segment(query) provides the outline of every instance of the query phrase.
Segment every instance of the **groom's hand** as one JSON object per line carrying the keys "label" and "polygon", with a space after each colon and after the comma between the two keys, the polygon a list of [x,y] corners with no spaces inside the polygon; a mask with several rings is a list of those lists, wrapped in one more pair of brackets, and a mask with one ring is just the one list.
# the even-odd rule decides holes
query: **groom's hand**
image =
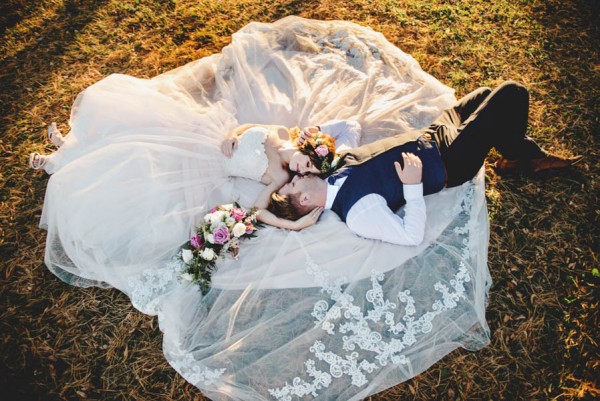
{"label": "groom's hand", "polygon": [[411,153],[407,153],[403,152],[402,154],[404,167],[403,169],[399,162],[394,162],[397,174],[401,182],[406,185],[412,185],[421,183],[422,179],[422,163],[419,157]]}

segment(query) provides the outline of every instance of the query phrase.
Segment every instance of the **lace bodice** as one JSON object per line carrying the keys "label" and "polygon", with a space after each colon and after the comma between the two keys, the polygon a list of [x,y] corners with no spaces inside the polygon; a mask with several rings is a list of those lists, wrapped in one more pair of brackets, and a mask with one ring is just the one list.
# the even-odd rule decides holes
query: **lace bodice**
{"label": "lace bodice", "polygon": [[248,178],[256,181],[260,181],[268,166],[268,159],[265,150],[264,143],[268,135],[268,130],[263,127],[253,127],[246,130],[239,138],[238,147],[231,158],[227,158],[225,164],[225,170],[229,176],[234,176]]}

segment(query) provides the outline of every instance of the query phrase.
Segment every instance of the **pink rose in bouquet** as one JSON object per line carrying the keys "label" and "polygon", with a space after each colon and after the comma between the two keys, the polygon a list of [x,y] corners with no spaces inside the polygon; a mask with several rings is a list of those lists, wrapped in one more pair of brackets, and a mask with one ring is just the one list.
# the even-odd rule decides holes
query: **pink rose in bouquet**
{"label": "pink rose in bouquet", "polygon": [[230,240],[230,234],[229,230],[227,226],[223,225],[213,231],[213,235],[215,244],[223,245],[224,244],[228,241]]}
{"label": "pink rose in bouquet", "polygon": [[246,217],[246,213],[245,210],[239,208],[235,208],[231,210],[231,215],[235,220],[237,223]]}
{"label": "pink rose in bouquet", "polygon": [[202,239],[196,234],[191,237],[190,242],[191,246],[195,249],[201,248],[200,247],[202,243]]}

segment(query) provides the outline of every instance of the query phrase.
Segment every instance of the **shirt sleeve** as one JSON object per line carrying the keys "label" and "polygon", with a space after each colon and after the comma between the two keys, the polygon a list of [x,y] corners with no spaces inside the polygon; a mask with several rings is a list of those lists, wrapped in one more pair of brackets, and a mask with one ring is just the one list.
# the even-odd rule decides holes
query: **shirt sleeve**
{"label": "shirt sleeve", "polygon": [[332,136],[336,141],[336,150],[338,152],[358,147],[360,142],[362,131],[360,124],[358,122],[350,120],[331,120],[319,126],[322,133]]}
{"label": "shirt sleeve", "polygon": [[404,185],[404,195],[407,203],[404,207],[404,217],[400,217],[390,210],[384,198],[377,194],[370,194],[363,197],[352,207],[347,216],[346,222],[351,231],[360,236],[400,245],[416,246],[422,243],[424,236],[426,217],[426,208],[423,196],[423,187],[421,183],[416,185]]}

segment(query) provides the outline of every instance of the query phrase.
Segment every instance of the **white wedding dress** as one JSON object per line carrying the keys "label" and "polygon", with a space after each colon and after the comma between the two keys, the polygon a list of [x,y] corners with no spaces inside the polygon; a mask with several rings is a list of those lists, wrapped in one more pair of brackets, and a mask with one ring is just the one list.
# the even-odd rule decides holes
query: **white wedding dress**
{"label": "white wedding dress", "polygon": [[[219,150],[222,139],[237,125],[250,122],[300,127],[333,119],[354,119],[362,125],[364,142],[426,126],[455,101],[453,91],[422,71],[416,61],[386,41],[381,34],[351,23],[313,21],[289,16],[273,24],[251,23],[233,36],[233,42],[219,53],[149,80],[114,74],[87,88],[75,101],[70,122],[72,131],[52,161],[41,224],[48,231],[45,263],[58,277],[73,285],[114,287],[124,292],[141,312],[157,315],[164,336],[163,351],[171,366],[212,400],[359,400],[416,376],[455,348],[479,349],[489,341],[484,309],[490,281],[487,265],[488,225],[482,174],[463,186],[426,197],[428,218],[424,244],[417,247],[403,247],[355,237],[333,212],[325,212],[317,225],[296,233],[270,227],[261,229],[256,238],[242,242],[239,259],[222,259],[213,278],[213,289],[203,298],[198,287],[178,277],[182,267],[175,254],[206,211],[214,205],[236,200],[248,207],[263,185],[253,180],[229,177],[231,168]],[[246,166],[252,179],[264,166]]]}

